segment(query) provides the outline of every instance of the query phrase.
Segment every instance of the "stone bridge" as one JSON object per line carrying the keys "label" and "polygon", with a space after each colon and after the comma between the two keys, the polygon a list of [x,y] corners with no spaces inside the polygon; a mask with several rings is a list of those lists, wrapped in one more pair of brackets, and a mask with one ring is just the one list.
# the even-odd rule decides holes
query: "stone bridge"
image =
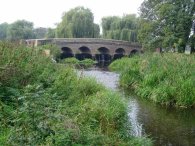
{"label": "stone bridge", "polygon": [[120,58],[124,56],[129,56],[133,54],[138,53],[141,51],[141,45],[140,45],[136,43],[131,43],[126,41],[114,40],[110,39],[90,38],[55,38],[53,39],[36,39],[26,40],[27,44],[28,45],[32,46],[36,46],[48,44],[55,44],[60,47],[62,53],[61,54],[61,58],[74,57],[78,58],[80,60],[87,58],[94,58],[99,61],[103,60],[104,61],[109,61],[111,60]]}

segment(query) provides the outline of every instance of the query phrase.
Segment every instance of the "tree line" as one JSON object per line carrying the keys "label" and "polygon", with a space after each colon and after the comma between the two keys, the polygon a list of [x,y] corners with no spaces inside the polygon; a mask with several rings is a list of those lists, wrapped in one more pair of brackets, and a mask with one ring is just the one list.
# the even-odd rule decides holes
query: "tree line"
{"label": "tree line", "polygon": [[194,0],[144,0],[139,9],[140,16],[138,17],[134,14],[129,14],[122,17],[114,16],[103,17],[101,24],[102,29],[102,33],[100,33],[100,26],[94,23],[94,16],[90,9],[82,7],[77,7],[67,12],[63,13],[61,22],[57,23],[56,28],[34,28],[33,23],[25,20],[19,20],[11,24],[4,23],[0,24],[0,39],[18,40],[19,39],[44,38],[96,38],[100,37],[108,39],[112,39],[121,40],[132,42],[138,42],[142,44],[143,48],[148,50],[152,50],[156,48],[163,48],[168,50],[172,49],[176,49],[182,53],[185,49],[186,45],[190,45],[193,49],[195,45],[194,25],[192,25],[195,15],[195,4]]}
{"label": "tree line", "polygon": [[41,38],[45,37],[46,34],[48,30],[47,28],[35,28],[33,27],[33,23],[25,20],[17,20],[11,24],[5,23],[0,24],[0,40],[9,40],[14,41],[22,39],[26,39]]}

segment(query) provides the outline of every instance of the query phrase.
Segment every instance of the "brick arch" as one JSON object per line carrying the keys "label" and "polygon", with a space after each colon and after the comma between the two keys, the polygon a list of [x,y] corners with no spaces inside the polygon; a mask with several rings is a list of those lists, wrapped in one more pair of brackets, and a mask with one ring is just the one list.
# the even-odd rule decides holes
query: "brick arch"
{"label": "brick arch", "polygon": [[86,46],[82,46],[78,48],[78,49],[80,53],[76,53],[75,56],[78,60],[91,59],[93,58],[91,57],[93,57],[90,49],[88,49],[90,48]]}
{"label": "brick arch", "polygon": [[72,49],[68,47],[63,47],[61,48],[62,52],[60,55],[60,58],[63,59],[71,57],[75,57],[74,56]]}
{"label": "brick arch", "polygon": [[125,49],[121,48],[117,48],[115,51],[115,53],[113,57],[113,60],[119,59],[125,56],[126,52]]}
{"label": "brick arch", "polygon": [[81,46],[81,47],[77,49],[82,53],[92,54],[91,53],[91,49],[90,51],[89,47],[85,46]]}
{"label": "brick arch", "polygon": [[115,51],[116,54],[123,54],[123,56],[126,52],[125,49],[121,48],[117,48]]}
{"label": "brick arch", "polygon": [[72,53],[73,55],[73,52],[71,48],[67,47],[63,47],[61,48],[62,52],[68,53]]}
{"label": "brick arch", "polygon": [[130,58],[132,56],[139,53],[139,51],[137,49],[133,49],[133,51],[132,49],[129,55]]}
{"label": "brick arch", "polygon": [[110,54],[110,50],[108,48],[104,47],[101,47],[97,49],[100,54]]}

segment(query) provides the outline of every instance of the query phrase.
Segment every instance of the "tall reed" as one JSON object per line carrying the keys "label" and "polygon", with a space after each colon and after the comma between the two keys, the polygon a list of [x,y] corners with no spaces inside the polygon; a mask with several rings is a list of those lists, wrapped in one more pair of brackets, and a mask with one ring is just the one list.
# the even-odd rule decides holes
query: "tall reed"
{"label": "tall reed", "polygon": [[120,81],[121,85],[127,88],[131,89],[141,97],[146,98],[152,100],[157,103],[174,106],[181,107],[195,107],[195,55],[176,54],[172,53],[159,54],[153,53],[155,54],[147,54],[130,58],[126,58],[113,62],[110,66],[111,69],[120,72]]}

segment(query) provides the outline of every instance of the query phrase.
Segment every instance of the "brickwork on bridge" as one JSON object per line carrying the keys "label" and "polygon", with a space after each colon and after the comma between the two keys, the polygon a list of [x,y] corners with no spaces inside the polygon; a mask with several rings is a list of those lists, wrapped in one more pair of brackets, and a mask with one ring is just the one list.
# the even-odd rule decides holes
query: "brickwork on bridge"
{"label": "brickwork on bridge", "polygon": [[67,49],[68,48],[73,52],[71,53],[76,54],[83,53],[81,48],[85,48],[85,52],[87,47],[88,51],[88,53],[89,53],[93,55],[102,53],[101,50],[106,51],[106,53],[111,55],[112,56],[115,54],[119,53],[123,53],[125,55],[129,55],[134,52],[140,52],[142,46],[136,43],[132,43],[125,41],[115,40],[109,39],[91,38],[55,38],[53,39],[36,39],[26,40],[27,44],[27,45],[36,46],[42,45],[50,43],[51,44],[55,44],[61,48]]}

